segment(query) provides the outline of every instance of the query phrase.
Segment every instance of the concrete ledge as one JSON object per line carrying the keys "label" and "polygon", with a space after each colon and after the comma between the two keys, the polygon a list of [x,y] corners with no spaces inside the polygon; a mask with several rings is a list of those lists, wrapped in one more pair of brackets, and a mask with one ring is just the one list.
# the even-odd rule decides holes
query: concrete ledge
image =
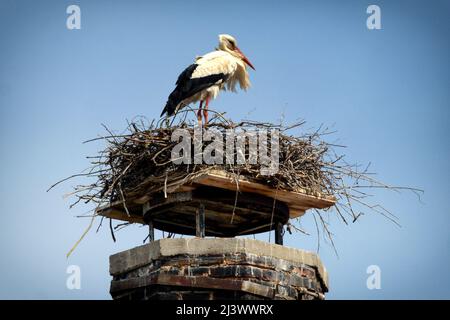
{"label": "concrete ledge", "polygon": [[152,261],[166,257],[181,255],[214,255],[240,253],[256,255],[262,257],[270,257],[310,266],[316,269],[326,288],[329,288],[328,283],[328,275],[326,270],[319,258],[315,253],[274,244],[270,244],[259,240],[244,238],[182,238],[178,239],[162,239],[131,249],[110,256],[110,274],[115,276],[152,263]]}

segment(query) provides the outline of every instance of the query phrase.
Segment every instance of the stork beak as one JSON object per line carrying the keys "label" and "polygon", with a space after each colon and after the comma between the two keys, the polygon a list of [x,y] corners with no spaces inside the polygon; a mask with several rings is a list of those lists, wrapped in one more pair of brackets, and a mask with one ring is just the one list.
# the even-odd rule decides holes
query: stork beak
{"label": "stork beak", "polygon": [[242,60],[251,68],[254,70],[255,70],[254,66],[252,64],[248,59],[237,46],[235,49],[235,51],[236,51],[242,56]]}

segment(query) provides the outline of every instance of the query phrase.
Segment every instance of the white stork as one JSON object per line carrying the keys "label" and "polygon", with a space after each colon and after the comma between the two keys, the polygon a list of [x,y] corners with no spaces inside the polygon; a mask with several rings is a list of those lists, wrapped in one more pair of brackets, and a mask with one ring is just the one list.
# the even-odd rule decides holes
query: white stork
{"label": "white stork", "polygon": [[[214,51],[201,56],[197,57],[195,63],[186,68],[179,76],[176,83],[176,87],[170,95],[161,115],[162,117],[166,112],[168,117],[174,114],[184,107],[194,102],[200,101],[197,117],[200,125],[202,124],[202,110],[205,124],[208,122],[208,106],[210,99],[215,99],[220,90],[229,90],[235,92],[236,84],[239,83],[241,89],[245,90],[250,87],[250,83],[246,65],[255,70],[251,63],[238,47],[235,38],[226,34],[221,34],[219,37],[219,47]],[[205,107],[202,109],[203,102],[205,102]]]}

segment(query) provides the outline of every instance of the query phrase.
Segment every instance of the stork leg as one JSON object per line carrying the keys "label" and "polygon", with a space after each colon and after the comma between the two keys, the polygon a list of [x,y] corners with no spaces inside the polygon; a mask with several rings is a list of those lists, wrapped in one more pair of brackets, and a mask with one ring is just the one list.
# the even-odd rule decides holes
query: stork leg
{"label": "stork leg", "polygon": [[208,109],[209,101],[209,97],[206,98],[205,108],[203,110],[203,116],[205,120],[205,126],[208,122]]}
{"label": "stork leg", "polygon": [[202,125],[202,110],[203,100],[200,101],[199,109],[197,113],[197,116],[199,127],[203,126]]}

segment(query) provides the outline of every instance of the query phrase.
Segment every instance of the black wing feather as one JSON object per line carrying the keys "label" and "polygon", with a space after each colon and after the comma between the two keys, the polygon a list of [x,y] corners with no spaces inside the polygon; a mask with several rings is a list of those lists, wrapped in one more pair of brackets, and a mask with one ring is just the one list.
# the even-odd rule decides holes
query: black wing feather
{"label": "black wing feather", "polygon": [[203,77],[191,79],[192,74],[198,66],[198,64],[192,64],[183,71],[179,76],[176,83],[176,87],[169,96],[166,104],[161,114],[162,117],[166,112],[168,116],[173,115],[177,107],[183,100],[188,98],[205,89],[206,89],[215,84],[220,80],[226,80],[226,75],[222,73],[210,75]]}

